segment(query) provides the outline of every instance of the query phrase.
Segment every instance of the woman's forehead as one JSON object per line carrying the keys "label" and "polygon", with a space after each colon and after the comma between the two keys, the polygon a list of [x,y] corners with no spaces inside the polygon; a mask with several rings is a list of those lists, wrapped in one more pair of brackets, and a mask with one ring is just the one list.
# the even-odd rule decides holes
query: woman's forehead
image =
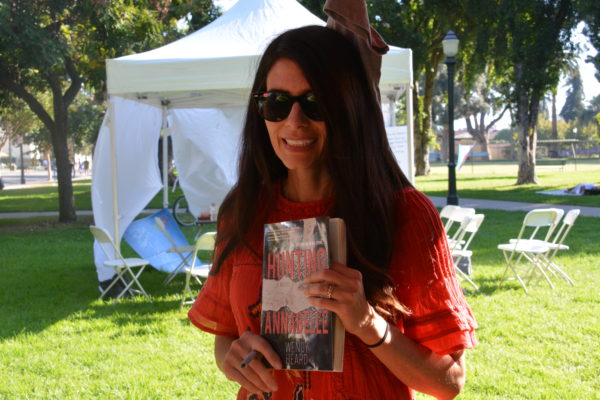
{"label": "woman's forehead", "polygon": [[311,89],[311,88],[300,66],[294,61],[288,58],[281,58],[275,62],[267,74],[266,86],[268,90],[282,90],[294,95],[300,95]]}

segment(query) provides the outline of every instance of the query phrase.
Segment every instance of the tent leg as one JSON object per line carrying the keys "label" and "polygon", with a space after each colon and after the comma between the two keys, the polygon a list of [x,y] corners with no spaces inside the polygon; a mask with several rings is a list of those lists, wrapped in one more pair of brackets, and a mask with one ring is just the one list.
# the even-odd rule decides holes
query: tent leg
{"label": "tent leg", "polygon": [[168,104],[163,101],[162,104],[162,124],[161,128],[162,136],[162,169],[163,191],[163,208],[169,208],[168,193],[168,138],[169,134],[167,117],[168,111]]}
{"label": "tent leg", "polygon": [[120,243],[121,239],[119,221],[118,185],[117,182],[117,157],[116,134],[116,109],[113,101],[109,96],[109,123],[110,137],[111,159],[112,189],[113,219],[113,236],[117,248],[120,248]]}

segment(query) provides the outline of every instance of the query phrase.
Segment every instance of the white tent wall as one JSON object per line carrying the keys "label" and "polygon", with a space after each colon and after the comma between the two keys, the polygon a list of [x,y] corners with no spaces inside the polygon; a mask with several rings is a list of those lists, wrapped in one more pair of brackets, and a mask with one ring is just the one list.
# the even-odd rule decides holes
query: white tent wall
{"label": "white tent wall", "polygon": [[[107,85],[109,97],[109,112],[100,132],[94,156],[92,195],[95,224],[113,233],[118,244],[126,228],[163,186],[158,170],[158,142],[164,117],[168,120],[173,142],[174,157],[182,188],[194,214],[206,211],[210,203],[219,204],[236,179],[239,139],[250,88],[259,58],[267,44],[277,35],[286,30],[306,25],[325,24],[294,0],[241,0],[219,18],[200,30],[170,44],[148,52],[107,60]],[[412,78],[412,54],[410,50],[393,47],[383,58],[380,88],[387,125],[394,125],[394,105],[388,102],[404,92],[407,102],[408,139],[412,140],[412,111],[410,89]],[[95,261],[100,281],[110,278],[112,271],[104,268],[102,255],[95,247]],[[412,144],[408,143],[408,156],[412,160]],[[404,171],[411,180],[412,171]]]}
{"label": "white tent wall", "polygon": [[181,185],[193,214],[198,215],[202,212],[208,212],[211,203],[219,204],[236,181],[237,175],[238,144],[246,109],[238,108],[224,108],[222,109],[180,109],[170,111],[173,118],[173,154]]}
{"label": "white tent wall", "polygon": [[[109,108],[115,110],[114,115],[107,114],[101,127],[95,149],[92,176],[92,204],[95,224],[105,229],[119,240],[126,228],[162,187],[158,166],[158,142],[160,135],[162,116],[162,109],[123,98],[116,97],[109,100],[114,104]],[[104,254],[95,248],[95,261],[100,282],[109,278],[115,273],[112,269],[103,266]],[[113,192],[117,194],[118,212],[118,226],[115,230]],[[123,134],[114,135],[116,154],[111,150],[111,124],[115,131]],[[115,155],[114,164],[116,171],[116,182],[113,181],[113,155]]]}

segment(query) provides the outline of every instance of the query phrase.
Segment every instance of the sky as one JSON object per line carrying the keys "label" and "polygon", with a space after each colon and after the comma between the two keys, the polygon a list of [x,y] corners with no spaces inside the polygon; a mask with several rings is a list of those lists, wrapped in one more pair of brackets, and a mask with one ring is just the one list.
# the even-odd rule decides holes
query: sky
{"label": "sky", "polygon": [[[600,83],[595,77],[595,68],[593,64],[584,62],[587,56],[594,56],[597,52],[582,33],[583,23],[581,23],[573,36],[573,41],[579,45],[580,49],[580,53],[578,58],[578,62],[582,78],[585,97],[584,101],[586,104],[596,96],[600,94]],[[559,113],[564,104],[566,97],[567,87],[565,87],[566,80],[562,79],[559,85],[559,90],[557,96],[557,110]],[[215,0],[215,4],[221,7],[225,12],[239,0]],[[510,118],[507,112],[505,115],[496,125],[498,129],[507,128],[510,124]],[[464,129],[466,126],[463,119],[455,121],[455,129]]]}

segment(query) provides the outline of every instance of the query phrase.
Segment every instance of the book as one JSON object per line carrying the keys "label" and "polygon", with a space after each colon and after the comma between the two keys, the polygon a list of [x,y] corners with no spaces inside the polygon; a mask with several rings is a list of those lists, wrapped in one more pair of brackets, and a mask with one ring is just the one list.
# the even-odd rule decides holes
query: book
{"label": "book", "polygon": [[335,314],[325,309],[317,308],[310,304],[307,297],[302,291],[301,285],[304,278],[319,270],[330,268],[332,261],[346,264],[346,242],[344,221],[338,218],[319,217],[264,225],[264,236],[261,326],[261,334],[271,345],[281,358],[283,369],[333,371],[341,371],[343,366],[344,335],[345,329]]}

